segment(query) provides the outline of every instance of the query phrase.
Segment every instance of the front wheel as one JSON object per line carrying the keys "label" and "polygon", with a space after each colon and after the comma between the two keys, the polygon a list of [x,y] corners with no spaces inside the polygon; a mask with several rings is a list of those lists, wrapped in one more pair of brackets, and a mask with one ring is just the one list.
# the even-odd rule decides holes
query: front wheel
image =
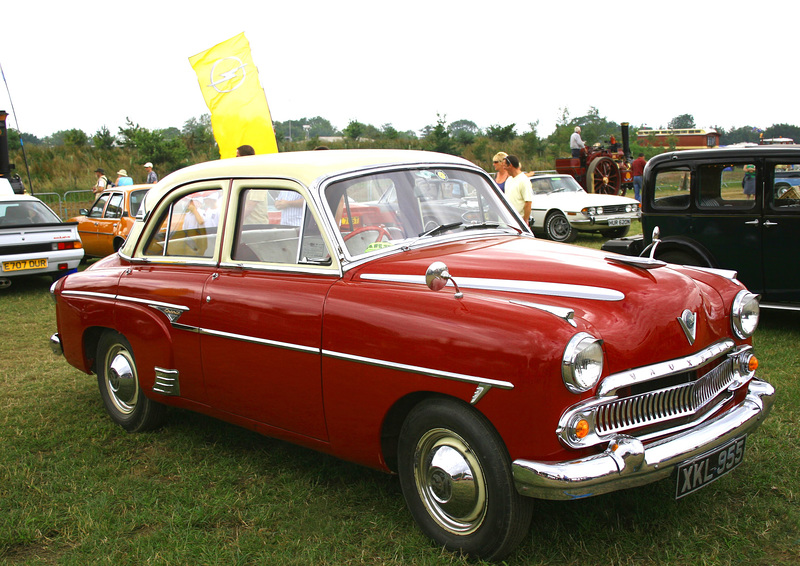
{"label": "front wheel", "polygon": [[528,531],[532,515],[532,500],[518,494],[513,479],[510,459],[500,436],[486,419],[467,405],[455,400],[430,399],[415,407],[404,422],[398,446],[399,477],[405,500],[412,515],[422,531],[440,545],[454,551],[461,551],[473,557],[493,561],[500,560],[514,550]]}
{"label": "front wheel", "polygon": [[577,232],[572,227],[564,214],[560,212],[554,212],[546,218],[544,227],[546,235],[549,239],[559,242],[573,242],[577,237]]}
{"label": "front wheel", "polygon": [[156,428],[162,424],[166,415],[166,407],[147,398],[142,392],[139,384],[138,373],[134,355],[130,344],[126,338],[116,332],[110,331],[102,335],[97,347],[97,377],[100,393],[107,411],[112,420],[130,432],[140,432]]}

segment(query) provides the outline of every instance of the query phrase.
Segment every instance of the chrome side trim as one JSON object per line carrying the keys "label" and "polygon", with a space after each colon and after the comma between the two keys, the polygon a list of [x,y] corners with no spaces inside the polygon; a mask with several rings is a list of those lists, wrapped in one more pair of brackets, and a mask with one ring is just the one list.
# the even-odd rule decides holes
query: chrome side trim
{"label": "chrome side trim", "polygon": [[198,328],[196,331],[203,335],[215,336],[263,345],[296,351],[317,354],[321,352],[320,348],[288,343],[272,340],[250,336],[216,330],[202,328]]}
{"label": "chrome side trim", "polygon": [[155,381],[152,390],[158,393],[169,396],[180,396],[179,373],[177,370],[166,369],[155,367]]}
{"label": "chrome side trim", "polygon": [[605,451],[599,454],[575,460],[558,462],[546,462],[517,459],[511,464],[517,490],[522,495],[546,499],[563,500],[582,498],[647,484],[667,477],[681,464],[724,445],[755,430],[769,413],[774,402],[775,390],[769,383],[754,378],[749,384],[748,393],[744,401],[721,415],[679,434],[655,442],[646,446],[636,439],[622,435],[612,440]]}
{"label": "chrome side trim", "polygon": [[117,296],[114,294],[103,293],[84,291],[65,290],[60,293],[64,296],[73,296],[92,297],[106,299],[115,300]]}
{"label": "chrome side trim", "polygon": [[615,395],[620,388],[692,370],[702,366],[723,355],[735,347],[732,339],[725,339],[710,346],[692,355],[647,366],[637,368],[611,375],[602,380],[597,391],[597,397],[603,397]]}
{"label": "chrome side trim", "polygon": [[482,377],[455,373],[386,361],[327,350],[322,350],[322,354],[327,357],[370,365],[379,367],[424,375],[434,377],[480,385],[495,387],[502,389],[513,389],[514,385],[510,382],[483,378]]}
{"label": "chrome side trim", "polygon": [[187,306],[146,299],[121,295],[116,295],[116,299],[118,300],[143,304],[159,310],[162,308],[179,310],[183,312],[190,310]]}
{"label": "chrome side trim", "polygon": [[550,305],[546,305],[524,301],[510,300],[511,303],[544,311],[554,315],[562,319],[574,327],[578,327],[574,320],[574,310],[568,308],[558,307]]}
{"label": "chrome side trim", "polygon": [[[466,288],[542,295],[605,301],[619,301],[625,298],[624,293],[616,290],[592,286],[530,281],[459,277],[458,281],[461,288]],[[366,280],[388,282],[418,284],[425,284],[425,275],[379,274],[361,274],[360,278]],[[447,285],[452,285],[449,281]]]}

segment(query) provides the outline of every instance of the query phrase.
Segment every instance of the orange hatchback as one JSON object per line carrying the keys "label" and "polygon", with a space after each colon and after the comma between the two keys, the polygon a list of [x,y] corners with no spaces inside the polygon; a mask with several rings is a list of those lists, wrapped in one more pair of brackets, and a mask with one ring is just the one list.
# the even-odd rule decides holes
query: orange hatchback
{"label": "orange hatchback", "polygon": [[133,224],[134,219],[145,196],[153,185],[148,184],[114,187],[101,193],[89,209],[80,209],[80,215],[69,220],[78,223],[78,229],[86,256],[103,257],[116,252],[123,244]]}

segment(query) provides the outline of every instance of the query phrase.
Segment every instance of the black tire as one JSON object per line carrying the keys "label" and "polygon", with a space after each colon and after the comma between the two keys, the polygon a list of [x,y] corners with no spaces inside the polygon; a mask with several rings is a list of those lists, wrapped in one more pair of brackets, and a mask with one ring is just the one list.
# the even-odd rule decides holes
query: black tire
{"label": "black tire", "polygon": [[522,496],[516,490],[512,474],[510,458],[498,433],[482,415],[464,403],[455,400],[429,399],[414,408],[403,423],[398,444],[398,468],[401,487],[409,510],[422,531],[440,545],[450,550],[464,552],[471,557],[494,561],[501,560],[515,549],[528,532],[533,510],[533,500]]}
{"label": "black tire", "polygon": [[140,389],[136,364],[132,348],[126,338],[112,330],[103,334],[98,344],[96,363],[98,385],[105,408],[112,420],[130,432],[140,432],[156,428],[163,424],[166,416],[166,407],[147,398]]}
{"label": "black tire", "polygon": [[577,237],[577,231],[572,228],[564,214],[560,212],[552,212],[545,220],[544,230],[547,238],[559,242],[573,242]]}
{"label": "black tire", "polygon": [[119,251],[119,250],[122,246],[124,244],[125,240],[121,238],[115,238],[113,241],[113,248],[115,253]]}
{"label": "black tire", "polygon": [[656,259],[669,263],[681,265],[686,265],[704,267],[709,267],[708,264],[693,253],[681,250],[667,250],[661,253],[657,253]]}
{"label": "black tire", "polygon": [[627,235],[630,229],[630,226],[622,226],[603,230],[602,229],[601,233],[604,237],[611,238],[609,239],[621,238]]}

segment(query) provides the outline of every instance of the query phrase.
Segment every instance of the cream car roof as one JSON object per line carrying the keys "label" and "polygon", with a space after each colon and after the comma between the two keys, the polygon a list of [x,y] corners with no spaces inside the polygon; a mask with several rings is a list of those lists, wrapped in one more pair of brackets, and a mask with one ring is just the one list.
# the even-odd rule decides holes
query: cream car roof
{"label": "cream car roof", "polygon": [[405,164],[448,164],[473,166],[469,161],[455,156],[433,152],[410,150],[357,150],[334,150],[291,152],[251,156],[212,161],[190,166],[168,175],[152,188],[146,198],[147,210],[151,210],[164,194],[183,184],[204,179],[233,178],[264,178],[277,177],[294,179],[309,187],[321,177],[373,166]]}

